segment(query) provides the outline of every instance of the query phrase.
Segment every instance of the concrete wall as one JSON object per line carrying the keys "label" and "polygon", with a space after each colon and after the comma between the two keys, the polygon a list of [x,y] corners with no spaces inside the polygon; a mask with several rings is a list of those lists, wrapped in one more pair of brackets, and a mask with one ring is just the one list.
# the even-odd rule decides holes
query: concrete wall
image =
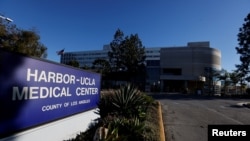
{"label": "concrete wall", "polygon": [[[182,70],[182,75],[178,76],[172,76],[179,80],[187,80],[187,76],[194,76],[195,79],[204,73],[204,68],[209,67],[209,68],[213,68],[219,70],[221,69],[221,52],[218,50],[213,48],[207,47],[174,47],[172,48],[162,48],[161,50],[160,63],[161,69],[168,68],[178,68]],[[163,72],[161,78],[163,79],[164,76]],[[169,78],[171,76],[165,76]],[[194,78],[189,77],[192,79]]]}
{"label": "concrete wall", "polygon": [[90,110],[86,112],[75,115],[59,120],[50,123],[37,127],[18,133],[12,136],[1,139],[0,140],[1,141],[61,141],[66,140],[72,138],[74,138],[77,134],[86,130],[91,122],[99,116],[94,113],[95,109],[94,110]]}

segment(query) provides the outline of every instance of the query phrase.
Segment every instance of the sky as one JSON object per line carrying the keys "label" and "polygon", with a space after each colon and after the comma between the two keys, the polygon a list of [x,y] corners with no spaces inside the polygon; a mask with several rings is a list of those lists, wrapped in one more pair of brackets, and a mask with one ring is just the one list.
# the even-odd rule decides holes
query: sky
{"label": "sky", "polygon": [[250,11],[250,0],[153,0],[63,0],[0,0],[0,14],[12,19],[14,24],[19,28],[27,30],[35,29],[40,36],[40,42],[44,44],[48,49],[48,59],[59,63],[60,57],[55,53],[65,47],[65,52],[96,50],[101,50],[105,44],[109,44],[113,39],[114,33],[118,28],[124,32],[125,36],[132,34],[137,34],[145,47],[159,47],[186,46],[187,42],[206,41],[210,41],[210,46],[221,51],[221,64],[223,69],[230,71],[235,70],[235,64],[239,64],[239,56],[234,48],[238,46],[237,35],[244,22],[244,19]]}

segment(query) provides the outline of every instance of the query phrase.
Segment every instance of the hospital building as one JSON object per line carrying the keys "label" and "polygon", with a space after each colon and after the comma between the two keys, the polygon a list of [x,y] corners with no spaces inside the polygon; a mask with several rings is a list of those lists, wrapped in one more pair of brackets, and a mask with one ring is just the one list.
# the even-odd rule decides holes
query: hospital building
{"label": "hospital building", "polygon": [[[155,47],[145,47],[145,53],[146,57],[145,61],[147,74],[146,82],[145,91],[152,91],[156,89],[163,92],[181,92],[186,89],[193,92],[197,89],[204,89],[208,84],[206,77],[212,70],[221,70],[221,54],[220,50],[210,46],[210,42],[206,41],[204,42],[188,42],[187,45],[181,46]],[[65,63],[64,64],[73,59],[79,62],[81,68],[85,66],[91,67],[93,62],[97,59],[104,59],[108,60],[108,53],[110,49],[109,45],[104,45],[102,50],[85,51],[69,52],[65,52],[61,57],[61,63]],[[216,83],[216,88],[219,89],[220,85]]]}

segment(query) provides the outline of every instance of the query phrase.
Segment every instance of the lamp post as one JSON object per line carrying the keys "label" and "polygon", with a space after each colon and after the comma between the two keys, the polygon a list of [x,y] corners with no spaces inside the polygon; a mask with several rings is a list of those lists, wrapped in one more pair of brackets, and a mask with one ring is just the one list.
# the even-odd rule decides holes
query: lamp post
{"label": "lamp post", "polygon": [[7,21],[8,22],[13,22],[13,20],[7,17],[1,16],[0,14],[0,18]]}

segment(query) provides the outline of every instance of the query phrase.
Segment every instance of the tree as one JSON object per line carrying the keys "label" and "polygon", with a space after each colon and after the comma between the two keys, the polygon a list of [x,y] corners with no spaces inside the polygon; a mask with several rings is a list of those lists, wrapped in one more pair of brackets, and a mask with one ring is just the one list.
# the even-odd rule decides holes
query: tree
{"label": "tree", "polygon": [[231,74],[227,72],[227,71],[223,69],[218,73],[217,78],[218,80],[223,82],[223,90],[225,95],[227,91],[226,92],[228,85],[229,87],[230,82],[229,79],[230,75]]}
{"label": "tree", "polygon": [[111,68],[109,62],[107,60],[103,59],[96,59],[93,63],[92,69],[95,69],[97,72],[102,74],[102,76],[106,76],[107,73],[109,73]]}
{"label": "tree", "polygon": [[145,67],[144,63],[145,59],[145,49],[138,35],[136,34],[124,37],[124,36],[123,32],[119,29],[115,32],[114,39],[110,44],[111,50],[108,54],[110,63],[111,64],[112,72],[117,73],[122,72],[126,78],[130,80],[133,79],[144,71]]}
{"label": "tree", "polygon": [[212,95],[217,93],[219,91],[215,91],[216,89],[217,82],[221,80],[222,78],[221,74],[223,70],[218,70],[210,67],[206,67],[204,71],[204,75],[206,79],[205,84],[207,87],[207,91],[209,95]]}
{"label": "tree", "polygon": [[123,45],[123,54],[121,54],[122,63],[126,68],[128,72],[134,73],[141,72],[141,67],[145,66],[144,65],[145,59],[145,48],[143,47],[141,42],[137,34],[133,35],[131,34],[129,37],[127,36],[124,41],[122,47]]}
{"label": "tree", "polygon": [[79,68],[79,66],[80,66],[78,61],[74,59],[75,60],[71,60],[65,64],[73,67]]}
{"label": "tree", "polygon": [[36,30],[23,30],[19,28],[16,27],[16,25],[12,24],[0,19],[0,47],[7,50],[20,53],[27,54],[27,55],[39,57],[46,58],[47,54],[46,50],[48,49],[38,40],[40,40],[40,36],[34,31]]}
{"label": "tree", "polygon": [[[229,74],[230,79],[232,84],[234,85],[235,89],[235,95],[237,92],[237,85],[239,81],[240,83],[241,77],[239,73],[236,72],[238,71],[233,71],[233,72]],[[241,85],[242,87],[242,84]]]}
{"label": "tree", "polygon": [[239,29],[238,38],[238,47],[236,47],[237,53],[240,54],[240,58],[241,64],[236,65],[237,71],[242,75],[242,79],[244,79],[249,82],[250,82],[249,75],[248,77],[249,72],[250,58],[250,12],[244,20],[243,26]]}
{"label": "tree", "polygon": [[237,78],[241,88],[240,90],[242,91],[240,92],[242,95],[243,91],[242,89],[246,84],[246,73],[243,71],[245,71],[242,67],[241,65],[237,65],[236,68],[237,66],[237,70],[236,70],[232,73],[236,73]]}
{"label": "tree", "polygon": [[122,31],[119,29],[118,29],[115,34],[114,37],[113,41],[110,43],[111,51],[109,52],[108,53],[110,63],[112,67],[112,71],[115,72],[116,72],[121,69],[122,69],[122,61],[120,55],[121,55],[123,51],[121,45],[124,39],[124,35]]}

